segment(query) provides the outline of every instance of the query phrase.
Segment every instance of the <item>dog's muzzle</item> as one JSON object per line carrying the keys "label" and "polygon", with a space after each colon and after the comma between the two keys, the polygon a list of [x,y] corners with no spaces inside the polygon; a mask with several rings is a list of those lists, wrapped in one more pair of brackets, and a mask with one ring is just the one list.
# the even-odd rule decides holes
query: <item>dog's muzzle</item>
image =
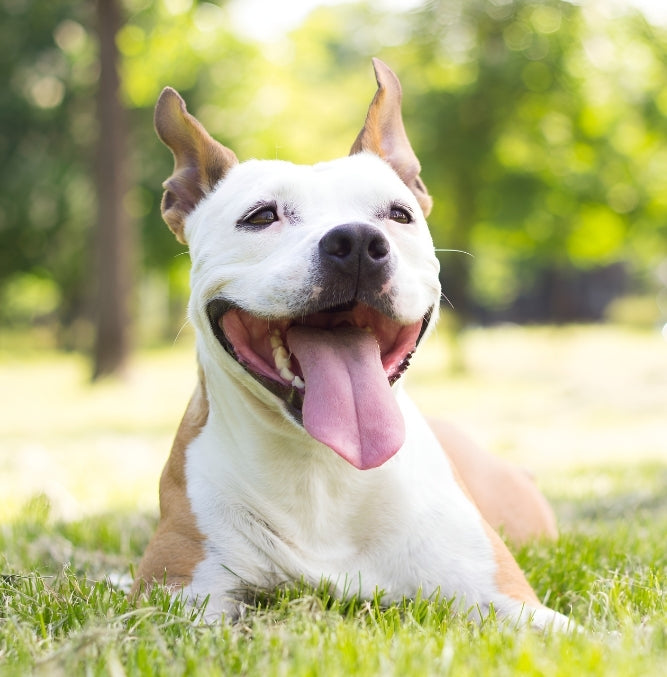
{"label": "dog's muzzle", "polygon": [[256,316],[225,299],[215,299],[208,304],[207,311],[212,331],[224,349],[267,389],[284,401],[288,411],[312,436],[330,447],[357,468],[365,469],[380,466],[402,446],[404,435],[402,416],[390,387],[407,369],[411,357],[428,325],[433,308],[429,309],[419,321],[404,325],[391,316],[391,299],[385,291],[392,264],[389,244],[380,230],[363,224],[347,224],[330,230],[319,242],[318,286],[322,289],[298,314],[288,318],[271,318]]}

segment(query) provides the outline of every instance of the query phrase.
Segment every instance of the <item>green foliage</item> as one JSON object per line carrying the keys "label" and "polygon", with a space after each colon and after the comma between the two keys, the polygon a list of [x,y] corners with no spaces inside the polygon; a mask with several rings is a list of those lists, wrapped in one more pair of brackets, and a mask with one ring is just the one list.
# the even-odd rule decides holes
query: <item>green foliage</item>
{"label": "green foliage", "polygon": [[[664,59],[665,40],[637,14],[608,18],[595,9],[557,0],[545,2],[430,2],[420,14],[412,40],[415,62],[427,66],[419,91],[410,93],[405,106],[428,140],[419,151],[425,175],[435,195],[437,207],[430,222],[441,245],[475,252],[475,259],[443,257],[445,287],[465,308],[469,275],[477,302],[497,304],[511,300],[518,286],[530,287],[539,271],[550,268],[587,268],[630,258],[641,268],[654,267],[666,251],[665,218],[651,220],[667,186],[652,171],[666,162],[663,121],[655,114],[656,102],[665,101],[667,90],[656,70]],[[621,57],[620,45],[637,54],[637,62]],[[648,248],[658,238],[664,241],[658,250]],[[656,180],[664,186],[648,194]]]}
{"label": "green foliage", "polygon": [[[286,38],[267,33],[264,44],[253,44],[233,33],[226,4],[177,0],[124,0],[127,21],[116,38],[122,57],[123,95],[131,114],[132,186],[123,203],[141,230],[141,266],[171,279],[178,277],[180,248],[165,228],[159,215],[160,183],[171,173],[171,155],[155,138],[151,122],[153,101],[164,84],[178,88],[210,132],[244,159],[256,156],[312,162],[345,154],[358,131],[373,90],[369,60],[374,54],[386,59],[403,79],[406,123],[436,205],[431,220],[437,247],[470,251],[474,258],[451,252],[441,253],[445,291],[462,313],[469,306],[497,307],[509,304],[545,271],[583,270],[625,260],[641,282],[667,253],[667,156],[664,121],[667,105],[663,66],[667,57],[665,32],[631,11],[615,14],[602,3],[573,4],[564,0],[431,0],[401,14],[366,3],[321,7]],[[0,0],[0,275],[0,288],[16,294],[16,279],[51,279],[57,291],[59,319],[69,325],[81,317],[89,301],[90,251],[96,211],[92,166],[98,125],[94,99],[99,62],[91,1]],[[170,293],[182,304],[181,290],[167,285]]]}
{"label": "green foliage", "polygon": [[0,287],[0,317],[9,325],[14,324],[24,327],[30,327],[36,319],[51,316],[56,312],[61,302],[61,290],[51,277],[45,275],[39,276],[33,273],[15,275],[4,287]]}
{"label": "green foliage", "polygon": [[3,0],[0,4],[0,130],[0,187],[0,285],[6,284],[10,277],[24,272],[51,277],[60,290],[63,301],[62,316],[67,317],[79,311],[82,298],[87,246],[94,209],[93,186],[89,168],[90,148],[96,133],[95,115],[88,101],[93,93],[96,76],[96,43],[87,26],[91,23],[90,4],[72,0],[64,2]]}

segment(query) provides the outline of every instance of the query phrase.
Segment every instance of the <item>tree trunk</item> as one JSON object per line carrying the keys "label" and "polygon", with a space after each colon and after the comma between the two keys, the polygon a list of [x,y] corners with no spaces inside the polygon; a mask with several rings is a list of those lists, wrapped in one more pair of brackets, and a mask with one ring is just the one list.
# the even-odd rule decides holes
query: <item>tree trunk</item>
{"label": "tree trunk", "polygon": [[98,110],[99,132],[96,163],[98,214],[96,235],[95,304],[95,334],[93,378],[120,373],[125,365],[131,348],[131,298],[134,279],[134,257],[133,236],[130,218],[124,206],[124,198],[128,189],[128,138],[126,114],[120,98],[120,86],[118,70],[119,56],[115,40],[122,23],[120,0],[96,0],[101,69],[98,93]]}

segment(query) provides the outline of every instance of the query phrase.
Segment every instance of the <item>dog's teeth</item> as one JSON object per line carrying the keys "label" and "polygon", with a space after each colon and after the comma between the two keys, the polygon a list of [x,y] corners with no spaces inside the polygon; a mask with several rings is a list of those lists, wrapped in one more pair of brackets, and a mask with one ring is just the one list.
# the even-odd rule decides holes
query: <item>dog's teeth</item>
{"label": "dog's teeth", "polygon": [[303,381],[293,373],[290,355],[285,347],[278,329],[274,329],[270,334],[270,343],[272,348],[272,352],[276,368],[283,379],[289,382],[295,387],[304,387]]}
{"label": "dog's teeth", "polygon": [[287,350],[283,342],[281,334],[279,329],[273,329],[269,334],[269,339],[276,368],[283,379],[289,382],[294,388],[305,389],[305,382],[298,376],[293,373],[290,355]]}
{"label": "dog's teeth", "polygon": [[274,360],[277,368],[280,370],[284,368],[291,368],[290,358],[288,353],[285,347],[282,345],[274,349],[273,354]]}

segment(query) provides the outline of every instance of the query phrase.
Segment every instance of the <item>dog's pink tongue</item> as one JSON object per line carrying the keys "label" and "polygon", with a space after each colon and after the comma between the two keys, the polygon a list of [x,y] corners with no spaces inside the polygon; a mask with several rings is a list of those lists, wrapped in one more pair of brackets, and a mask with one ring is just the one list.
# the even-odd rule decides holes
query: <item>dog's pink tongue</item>
{"label": "dog's pink tongue", "polygon": [[302,412],[304,427],[311,436],[328,446],[358,469],[368,469],[380,466],[395,454],[403,444],[405,437],[403,418],[381,363],[380,350],[375,338],[372,334],[358,328],[348,327],[326,330],[294,325],[287,333],[289,348],[298,360],[304,375],[305,394]]}

